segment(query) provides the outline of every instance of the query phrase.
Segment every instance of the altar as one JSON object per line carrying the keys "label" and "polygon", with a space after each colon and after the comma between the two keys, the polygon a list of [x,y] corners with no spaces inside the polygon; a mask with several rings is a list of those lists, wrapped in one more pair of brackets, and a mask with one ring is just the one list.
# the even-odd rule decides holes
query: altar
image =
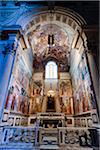
{"label": "altar", "polygon": [[39,121],[39,126],[42,127],[47,128],[51,128],[64,127],[65,125],[65,115],[62,113],[38,113],[37,118]]}

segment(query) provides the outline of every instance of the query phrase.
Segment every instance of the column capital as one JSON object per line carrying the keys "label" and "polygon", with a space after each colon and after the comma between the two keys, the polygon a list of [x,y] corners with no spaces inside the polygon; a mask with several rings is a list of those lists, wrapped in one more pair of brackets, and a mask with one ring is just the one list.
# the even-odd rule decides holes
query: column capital
{"label": "column capital", "polygon": [[84,25],[83,30],[87,37],[87,41],[88,49],[95,53],[96,49],[98,49],[99,37],[99,26],[85,26]]}
{"label": "column capital", "polygon": [[4,51],[3,49],[2,54],[4,54],[4,56],[8,54],[10,54],[15,55],[16,51],[17,48],[15,43],[6,43],[8,44],[4,45]]}

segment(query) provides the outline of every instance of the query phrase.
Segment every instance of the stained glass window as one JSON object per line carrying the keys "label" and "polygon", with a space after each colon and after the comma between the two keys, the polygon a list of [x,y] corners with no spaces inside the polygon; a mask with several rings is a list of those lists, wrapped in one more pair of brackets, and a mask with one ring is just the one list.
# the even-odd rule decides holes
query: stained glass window
{"label": "stained glass window", "polygon": [[46,66],[45,71],[45,78],[48,79],[57,79],[58,77],[58,72],[57,74],[58,70],[56,63],[52,61],[49,61]]}

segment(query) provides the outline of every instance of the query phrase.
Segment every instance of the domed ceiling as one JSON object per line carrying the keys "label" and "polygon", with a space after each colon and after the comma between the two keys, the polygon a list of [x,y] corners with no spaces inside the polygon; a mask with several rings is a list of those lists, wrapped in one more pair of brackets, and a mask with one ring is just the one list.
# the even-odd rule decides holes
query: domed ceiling
{"label": "domed ceiling", "polygon": [[[60,67],[60,71],[67,71],[68,65],[68,60],[69,50],[70,46],[68,36],[66,32],[61,28],[58,26],[54,24],[46,24],[48,25],[39,26],[35,31],[31,32],[30,40],[32,41],[32,47],[34,47],[34,57],[33,66],[37,72],[43,70],[44,66],[48,60],[54,60],[58,63]],[[54,35],[54,44],[52,45],[48,45],[48,36],[50,35]]]}

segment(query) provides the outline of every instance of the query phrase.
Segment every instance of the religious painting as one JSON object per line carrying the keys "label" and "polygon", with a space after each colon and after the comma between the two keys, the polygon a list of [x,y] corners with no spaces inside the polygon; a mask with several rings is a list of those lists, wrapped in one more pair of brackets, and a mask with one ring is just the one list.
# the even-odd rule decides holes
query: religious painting
{"label": "religious painting", "polygon": [[11,110],[13,110],[17,112],[18,110],[19,97],[20,91],[20,87],[17,83],[16,81],[14,84],[14,90],[12,100],[11,106]]}
{"label": "religious painting", "polygon": [[83,93],[82,86],[80,86],[78,91],[74,94],[74,100],[75,108],[75,112],[76,114],[81,113],[88,111],[89,111],[89,104],[88,100],[86,96],[86,94],[84,91]]}
{"label": "religious painting", "polygon": [[60,84],[59,82],[60,86],[60,97],[64,96],[71,97],[72,97],[72,88],[70,80],[60,80]]}
{"label": "religious painting", "polygon": [[22,88],[21,87],[17,81],[13,82],[13,83],[12,87],[11,85],[8,91],[7,99],[6,100],[5,109],[10,110],[17,112],[21,112],[27,114],[29,111],[29,99],[26,94],[25,90]]}
{"label": "religious painting", "polygon": [[22,82],[21,83],[23,87],[23,88],[28,89],[29,83],[29,78],[27,74],[24,74],[22,78]]}
{"label": "religious painting", "polygon": [[13,100],[14,92],[14,86],[13,85],[9,88],[8,93],[6,100],[5,109],[10,110],[12,101]]}
{"label": "religious painting", "polygon": [[37,110],[35,111],[40,112],[42,111],[42,107],[43,97],[42,96],[39,96],[35,98],[35,104],[37,105],[35,105],[37,109]]}
{"label": "religious painting", "polygon": [[[60,65],[60,70],[65,72],[65,71],[69,70],[67,69],[68,63],[68,56],[69,52],[68,54],[69,46],[70,46],[69,39],[67,33],[62,30],[56,25],[53,24],[51,29],[51,25],[47,24],[49,25],[41,26],[39,26],[34,32],[34,45],[31,46],[34,46],[34,50],[33,67],[35,72],[40,72],[44,70],[44,66],[45,62],[49,59],[47,58],[53,58],[60,62],[61,66]],[[49,45],[48,47],[48,40],[50,36],[50,32],[53,35],[55,35],[51,37],[54,37],[54,42],[53,46]],[[32,32],[29,34],[33,34]],[[31,41],[31,38],[30,39]]]}
{"label": "religious painting", "polygon": [[72,98],[64,97],[62,97],[62,99],[60,103],[62,112],[65,112],[66,115],[70,115],[73,114],[73,107],[72,109],[73,105],[72,106],[73,101]]}
{"label": "religious painting", "polygon": [[42,81],[40,80],[36,80],[35,82],[34,80],[33,87],[33,95],[39,95],[43,96],[43,88]]}
{"label": "religious painting", "polygon": [[30,114],[34,114],[35,113],[34,108],[35,103],[34,98],[31,99],[30,110]]}
{"label": "religious painting", "polygon": [[66,113],[67,115],[72,114],[72,111],[71,100],[69,97],[66,101]]}
{"label": "religious painting", "polygon": [[29,82],[29,75],[28,71],[25,66],[26,66],[22,58],[21,57],[19,62],[18,60],[18,63],[16,67],[15,74],[14,73],[15,78],[23,87],[24,88],[27,90],[28,90]]}
{"label": "religious painting", "polygon": [[28,62],[28,63],[32,68],[33,60],[33,54],[32,49],[28,48],[29,49],[25,49],[26,55]]}
{"label": "religious painting", "polygon": [[44,70],[43,57],[42,55],[38,56],[37,54],[34,54],[33,63],[33,67],[36,73],[37,72],[42,72]]}
{"label": "religious painting", "polygon": [[37,112],[41,112],[42,108],[43,97],[38,95],[37,95],[33,97],[31,101],[30,112],[32,114],[36,113]]}
{"label": "religious painting", "polygon": [[85,78],[86,73],[87,75],[87,69],[83,59],[82,59],[79,64],[78,66],[79,76],[81,80],[84,80]]}
{"label": "religious painting", "polygon": [[66,60],[66,61],[63,65],[63,63],[60,63],[59,70],[61,72],[68,72],[69,70],[68,62],[66,62],[69,60]]}
{"label": "religious painting", "polygon": [[5,109],[13,111],[17,113],[18,112],[25,113],[23,114],[28,114],[29,110],[29,101],[28,94],[29,90],[28,92],[29,86],[29,75],[24,63],[23,59],[21,58],[17,63],[16,61],[14,73],[13,75],[12,73],[11,80],[12,78],[8,92],[7,98],[6,100]]}
{"label": "religious painting", "polygon": [[79,97],[79,93],[75,92],[77,93],[74,92],[74,108],[75,114],[78,114],[79,112],[79,104],[80,100]]}
{"label": "religious painting", "polygon": [[61,107],[63,113],[64,112],[67,114],[72,114],[73,112],[73,108],[71,107],[73,107],[72,103],[73,105],[72,92],[72,88],[70,80],[60,80],[59,86],[60,84],[59,88],[61,89],[59,89],[60,97],[60,102],[62,109]]}
{"label": "religious painting", "polygon": [[24,73],[23,68],[22,70],[18,64],[19,67],[16,68],[16,72],[15,77],[16,75],[16,80],[18,80],[21,84],[23,76],[23,71]]}
{"label": "religious painting", "polygon": [[[96,106],[95,99],[91,85],[90,77],[88,69],[85,58],[83,60],[83,57],[81,61],[80,61],[76,72],[78,72],[77,74],[79,75],[78,78],[77,84],[78,83],[76,86],[76,89],[74,93],[74,97],[75,111],[76,114],[86,112],[92,109],[96,109]],[[78,95],[78,100],[77,98]]]}
{"label": "religious painting", "polygon": [[22,95],[21,97],[20,106],[19,104],[20,110],[21,112],[25,114],[28,114],[29,112],[29,108],[30,104],[28,98],[28,97]]}

